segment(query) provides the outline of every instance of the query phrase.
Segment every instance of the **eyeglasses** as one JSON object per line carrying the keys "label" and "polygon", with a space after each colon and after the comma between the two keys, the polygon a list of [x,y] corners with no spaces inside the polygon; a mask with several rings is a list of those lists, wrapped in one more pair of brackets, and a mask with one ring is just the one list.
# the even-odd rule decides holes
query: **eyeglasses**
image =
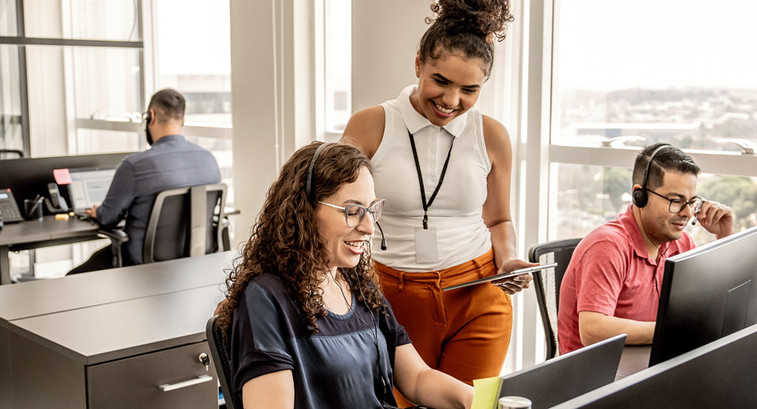
{"label": "eyeglasses", "polygon": [[318,203],[340,210],[344,212],[346,224],[350,227],[354,227],[362,223],[367,213],[370,213],[374,222],[378,221],[381,215],[385,199],[379,199],[368,206],[364,206],[359,204],[355,204],[344,206],[340,206],[319,201]]}
{"label": "eyeglasses", "polygon": [[679,199],[671,199],[656,192],[650,189],[646,189],[646,191],[650,192],[668,201],[669,201],[669,213],[678,213],[682,211],[685,206],[689,206],[695,214],[697,213],[703,204],[704,200],[697,196],[688,201],[684,201]]}

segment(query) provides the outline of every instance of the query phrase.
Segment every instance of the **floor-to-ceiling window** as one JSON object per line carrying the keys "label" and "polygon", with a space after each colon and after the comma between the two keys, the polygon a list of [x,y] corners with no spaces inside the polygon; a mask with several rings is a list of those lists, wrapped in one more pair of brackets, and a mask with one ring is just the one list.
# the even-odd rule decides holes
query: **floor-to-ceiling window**
{"label": "floor-to-ceiling window", "polygon": [[[630,201],[630,168],[633,154],[642,146],[660,142],[670,143],[691,153],[703,168],[698,195],[731,205],[735,211],[739,230],[757,224],[757,157],[752,153],[757,144],[757,58],[747,41],[757,35],[757,30],[751,20],[757,8],[755,3],[732,0],[718,2],[671,0],[662,1],[644,0],[631,2],[615,0],[554,0],[552,42],[550,153],[549,238],[581,237],[598,225],[622,212]],[[606,151],[633,147],[618,163],[607,164],[603,157]],[[700,228],[690,229],[700,244],[712,238]]]}
{"label": "floor-to-ceiling window", "polygon": [[[216,157],[221,168],[223,181],[229,185],[229,203],[233,203],[231,148],[231,111],[229,25],[229,1],[117,0],[0,0],[0,149],[20,150],[27,156],[34,157],[138,151],[147,148],[141,116],[152,92],[165,87],[176,88],[187,97],[187,108],[184,132],[188,139],[210,150]],[[41,264],[38,273],[55,275],[64,272],[103,243],[87,243],[69,247],[37,250],[37,258],[16,257],[16,271],[26,272],[32,269],[27,260]]]}

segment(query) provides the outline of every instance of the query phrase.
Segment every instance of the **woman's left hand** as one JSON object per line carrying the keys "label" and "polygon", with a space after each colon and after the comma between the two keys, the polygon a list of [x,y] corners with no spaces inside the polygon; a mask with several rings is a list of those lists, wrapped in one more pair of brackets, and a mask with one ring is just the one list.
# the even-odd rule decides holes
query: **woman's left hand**
{"label": "woman's left hand", "polygon": [[[517,293],[525,289],[529,288],[531,282],[533,278],[531,274],[526,273],[513,277],[492,281],[492,284],[497,286],[506,293],[510,295]],[[531,263],[518,259],[513,258],[505,260],[505,261],[496,274],[505,273],[527,267],[537,266],[540,263]]]}

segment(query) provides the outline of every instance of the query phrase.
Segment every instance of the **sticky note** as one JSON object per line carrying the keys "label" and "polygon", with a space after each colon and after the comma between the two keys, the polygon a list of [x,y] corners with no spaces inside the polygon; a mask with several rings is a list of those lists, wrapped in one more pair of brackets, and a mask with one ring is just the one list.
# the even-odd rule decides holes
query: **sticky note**
{"label": "sticky note", "polygon": [[55,180],[58,185],[66,185],[71,183],[72,181],[68,168],[64,168],[62,169],[55,169],[54,168],[53,173]]}
{"label": "sticky note", "polygon": [[496,405],[501,379],[500,377],[492,377],[490,378],[475,379],[473,382],[474,386],[474,398],[470,409],[491,409],[496,407]]}

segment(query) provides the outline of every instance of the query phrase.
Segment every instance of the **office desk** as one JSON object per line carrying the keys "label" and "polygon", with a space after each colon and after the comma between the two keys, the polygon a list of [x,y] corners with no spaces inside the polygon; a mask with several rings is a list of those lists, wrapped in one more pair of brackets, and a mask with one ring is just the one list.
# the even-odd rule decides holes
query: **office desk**
{"label": "office desk", "polygon": [[190,258],[179,259],[168,261],[73,275],[55,279],[39,280],[15,284],[11,286],[0,286],[0,328],[6,323],[14,320],[97,305],[213,285],[219,288],[224,281],[233,260],[239,253],[229,251]]}
{"label": "office desk", "polygon": [[[217,408],[217,379],[211,363],[207,371],[198,358],[202,352],[210,356],[205,337],[205,323],[222,297],[222,283],[236,253],[226,252],[197,257],[88,273],[57,279],[21,283],[0,288],[0,407],[26,408],[47,407],[65,408],[188,407]],[[198,384],[163,392],[158,385],[172,385],[189,380]]]}
{"label": "office desk", "polygon": [[618,380],[641,371],[648,368],[651,351],[651,345],[626,345],[621,356],[618,369],[615,380]]}
{"label": "office desk", "polygon": [[10,272],[9,251],[18,251],[78,242],[98,239],[97,232],[99,225],[94,222],[71,217],[67,220],[56,220],[53,215],[45,216],[40,220],[26,221],[15,223],[7,223],[0,231],[0,284],[11,284]]}

